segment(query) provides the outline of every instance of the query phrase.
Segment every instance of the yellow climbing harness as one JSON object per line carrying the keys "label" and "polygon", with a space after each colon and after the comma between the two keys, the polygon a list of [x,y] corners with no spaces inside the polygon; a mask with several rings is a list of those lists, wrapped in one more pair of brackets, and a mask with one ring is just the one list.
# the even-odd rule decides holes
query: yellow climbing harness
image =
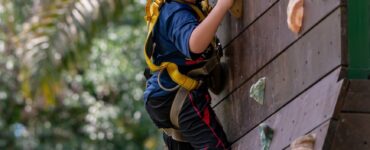
{"label": "yellow climbing harness", "polygon": [[[188,76],[181,73],[178,68],[177,64],[176,64],[172,62],[162,62],[159,66],[153,63],[152,60],[152,56],[154,52],[154,48],[155,48],[152,36],[153,29],[157,21],[160,14],[160,10],[161,6],[165,3],[165,0],[147,0],[146,9],[146,14],[145,18],[147,22],[148,32],[145,44],[144,50],[145,60],[147,64],[149,69],[153,72],[166,70],[173,81],[182,87],[189,91],[196,89],[199,85],[199,81],[195,80]],[[198,16],[200,21],[204,20],[205,18],[205,14],[196,6],[195,5],[186,3],[195,11]],[[207,14],[211,9],[212,8],[208,5],[208,1],[204,1],[206,2],[202,2],[202,9],[206,11]],[[185,3],[185,2],[178,0],[175,1],[182,3]]]}

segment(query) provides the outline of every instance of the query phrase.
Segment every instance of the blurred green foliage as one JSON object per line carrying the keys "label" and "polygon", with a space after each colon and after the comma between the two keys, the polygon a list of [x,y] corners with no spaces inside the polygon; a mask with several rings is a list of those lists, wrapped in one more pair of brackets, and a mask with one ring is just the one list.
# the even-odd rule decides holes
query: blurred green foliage
{"label": "blurred green foliage", "polygon": [[131,0],[0,0],[0,149],[129,149],[163,149],[157,129],[152,124],[144,110],[142,99],[143,91],[145,84],[142,74],[144,63],[141,58],[143,43],[146,34],[144,17],[144,2]]}

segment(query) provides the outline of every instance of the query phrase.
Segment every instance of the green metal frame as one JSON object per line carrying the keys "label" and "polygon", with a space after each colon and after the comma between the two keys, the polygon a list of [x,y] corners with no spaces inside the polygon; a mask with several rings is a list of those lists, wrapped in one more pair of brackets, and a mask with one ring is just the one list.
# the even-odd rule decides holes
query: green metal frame
{"label": "green metal frame", "polygon": [[369,79],[370,75],[370,0],[348,0],[348,33],[349,63],[348,78],[353,79]]}

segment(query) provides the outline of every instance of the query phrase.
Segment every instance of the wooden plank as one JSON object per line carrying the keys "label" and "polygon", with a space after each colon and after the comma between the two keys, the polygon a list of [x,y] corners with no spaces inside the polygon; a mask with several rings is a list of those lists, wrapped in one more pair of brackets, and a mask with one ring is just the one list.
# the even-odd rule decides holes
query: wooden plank
{"label": "wooden plank", "polygon": [[[328,73],[341,64],[341,42],[340,35],[341,28],[339,24],[340,20],[340,11],[338,10],[330,16],[299,41],[292,46],[285,52],[281,55],[273,62],[268,65],[245,84],[229,96],[229,98],[214,108],[222,120],[228,118],[224,122],[225,129],[229,136],[231,141],[236,139],[273,113],[295,97],[300,93],[312,85]],[[266,77],[266,81],[265,100],[264,105],[260,105],[249,97],[249,87],[262,77]],[[338,79],[341,70],[338,69],[332,77]]]}
{"label": "wooden plank", "polygon": [[[257,20],[257,19],[263,15],[268,11],[270,11],[270,8],[280,1],[278,0],[261,0],[257,1],[253,0],[244,0],[243,3],[243,14],[241,18],[236,18],[230,15],[227,15],[224,19],[228,21],[224,21],[222,22],[220,30],[224,30],[227,31],[225,35],[233,38],[238,34],[240,33]],[[318,16],[314,16],[323,12],[317,12],[319,11],[325,11],[333,6],[341,2],[339,1],[341,0],[328,0],[324,2],[323,2],[319,0],[312,0],[310,1],[306,1],[305,4],[305,13],[310,14],[309,18],[305,18],[305,22],[310,22],[311,21],[311,17],[314,18]],[[286,11],[286,7],[281,8],[281,10],[284,14]],[[223,42],[225,44],[230,42],[231,41],[227,40]],[[285,1],[286,4],[289,0],[279,0],[281,1]],[[324,9],[319,9],[323,7],[327,7]],[[319,8],[317,7],[315,6],[322,6]],[[316,8],[315,7],[318,9],[313,9],[311,8]],[[307,24],[310,26],[310,23]],[[286,18],[284,18],[285,22]]]}
{"label": "wooden plank", "polygon": [[[282,149],[287,146],[296,138],[310,132],[316,127],[330,119],[333,116],[339,95],[342,89],[343,81],[337,81],[338,70],[322,80],[314,86],[288,104],[279,111],[267,119],[264,123],[271,127],[275,132],[273,140],[270,149]],[[258,127],[255,128],[234,144],[232,149],[242,149],[246,147],[249,149],[261,149],[259,135]],[[320,129],[325,128],[325,133],[318,134],[319,139],[324,140],[328,126],[328,122]]]}
{"label": "wooden plank", "polygon": [[[241,106],[235,105],[234,101],[226,101],[221,105],[216,108],[216,112],[219,117],[220,121],[224,127],[224,129],[228,136],[229,141],[235,142],[239,138],[246,133],[251,129],[258,125],[260,122],[264,120],[262,117],[271,111],[266,106],[264,110],[259,109],[254,107],[262,107],[257,105],[249,106],[245,105]],[[340,70],[338,69],[327,77],[322,81],[313,87],[321,86],[329,86],[331,82],[336,84]],[[338,91],[332,87],[327,87],[327,89],[323,88],[316,88],[316,91],[321,91],[310,95],[311,97],[315,96],[320,97],[321,95],[325,95],[328,97],[330,97],[330,93],[335,93],[333,92]],[[303,119],[308,113],[302,110],[299,112],[290,112],[290,114],[285,116],[280,114],[279,117],[288,117],[288,118],[292,117],[292,114],[296,114]],[[315,103],[314,98],[308,98],[313,101],[306,102],[310,104],[301,105],[299,108],[308,105],[312,104],[320,106],[320,103]],[[327,119],[334,115],[334,114],[318,112],[323,114],[319,114],[325,119]],[[306,95],[298,97],[299,100],[303,98],[308,99]],[[323,99],[324,102],[329,101],[330,98],[326,98],[328,99]],[[292,104],[287,104],[289,105],[281,109],[285,109]],[[323,82],[328,85],[323,85]],[[333,111],[336,109],[332,107]],[[316,109],[311,109],[314,110],[316,113]],[[331,108],[327,108],[328,111]],[[330,85],[333,86],[333,84]]]}
{"label": "wooden plank", "polygon": [[[225,52],[225,56],[230,59],[226,59],[230,69],[230,76],[232,80],[229,84],[230,90],[232,90],[239,86],[244,81],[251,77],[255,73],[300,37],[304,33],[310,29],[322,19],[340,5],[340,0],[316,0],[306,1],[305,6],[305,13],[304,24],[302,30],[302,34],[296,35],[294,34],[288,29],[286,21],[286,11],[288,0],[281,0],[276,4],[266,13],[255,22],[239,37],[230,45]],[[230,29],[225,29],[225,32],[233,34],[235,32],[235,35],[241,31],[234,31],[238,28],[238,23],[231,21]],[[244,2],[249,3],[249,0]],[[259,0],[254,2],[259,3]],[[246,13],[249,13],[247,9]],[[227,36],[224,33],[223,36]],[[234,38],[234,35],[230,36]]]}
{"label": "wooden plank", "polygon": [[370,122],[370,114],[350,113],[345,113],[341,114],[341,119],[336,133],[335,136],[334,142],[332,144],[330,149],[335,150],[366,150],[370,149],[370,128],[369,130]]}
{"label": "wooden plank", "polygon": [[[218,34],[221,40],[223,45],[225,45],[229,43],[231,39],[235,37],[238,33],[242,32],[242,30],[248,26],[253,22],[266,11],[270,7],[279,0],[257,0],[259,1],[253,0],[244,0],[243,3],[243,14],[241,18],[236,18],[228,14],[226,16],[219,27]],[[212,1],[213,5],[216,4],[214,3],[216,2]]]}
{"label": "wooden plank", "polygon": [[348,92],[345,98],[344,105],[342,111],[349,112],[357,112],[370,113],[370,80],[351,80],[349,86]]}

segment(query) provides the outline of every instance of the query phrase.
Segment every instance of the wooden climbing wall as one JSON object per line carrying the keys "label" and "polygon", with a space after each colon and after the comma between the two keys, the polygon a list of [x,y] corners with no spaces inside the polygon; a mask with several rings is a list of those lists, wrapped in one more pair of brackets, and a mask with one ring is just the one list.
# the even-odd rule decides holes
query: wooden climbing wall
{"label": "wooden climbing wall", "polygon": [[[228,66],[228,81],[226,89],[220,95],[214,95],[213,107],[223,125],[233,149],[247,150],[256,150],[261,149],[261,145],[258,128],[261,123],[265,123],[275,131],[270,149],[274,150],[289,149],[289,145],[295,138],[310,133],[317,134],[315,149],[338,149],[335,144],[345,144],[349,147],[356,142],[346,140],[345,136],[352,135],[350,131],[355,130],[360,133],[355,140],[364,139],[358,143],[366,145],[370,135],[368,128],[363,134],[353,123],[365,123],[358,127],[370,126],[370,100],[365,102],[366,106],[361,105],[370,95],[370,82],[358,81],[350,81],[346,79],[347,53],[347,9],[345,0],[305,0],[303,27],[299,34],[292,33],[287,27],[287,7],[290,0],[243,0],[243,14],[241,18],[236,18],[230,15],[225,18],[217,34],[225,47],[225,56],[222,61]],[[250,87],[262,77],[266,77],[266,84],[264,104],[260,104],[248,96]]]}

